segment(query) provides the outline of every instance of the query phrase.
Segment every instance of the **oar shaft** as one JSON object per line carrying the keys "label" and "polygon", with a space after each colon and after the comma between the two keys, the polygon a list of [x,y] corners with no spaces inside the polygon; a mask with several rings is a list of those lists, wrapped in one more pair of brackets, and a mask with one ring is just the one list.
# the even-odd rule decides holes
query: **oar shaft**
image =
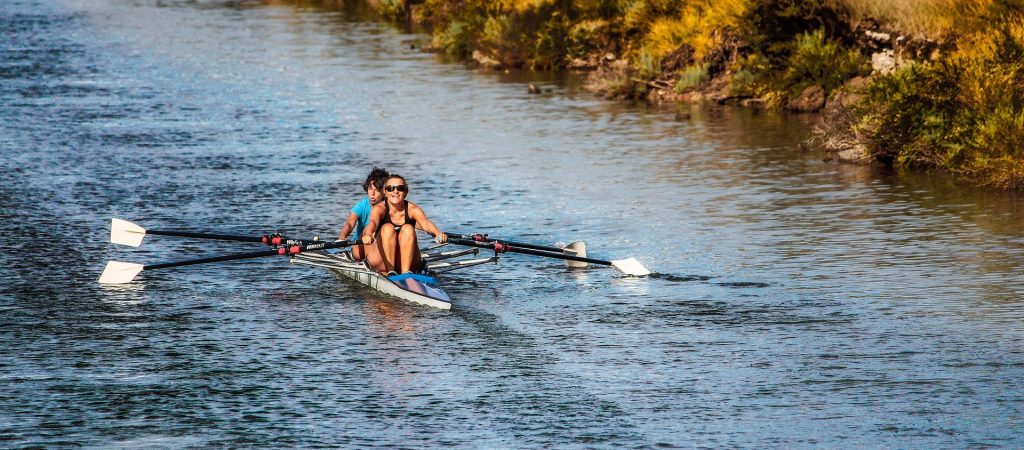
{"label": "oar shaft", "polygon": [[540,250],[528,248],[521,248],[511,242],[494,240],[485,242],[481,242],[473,240],[456,237],[449,235],[448,242],[459,245],[469,246],[490,249],[500,253],[507,252],[519,253],[552,258],[590,263],[594,264],[611,266],[612,262],[604,260],[569,255],[559,252]]}
{"label": "oar shaft", "polygon": [[142,270],[149,270],[192,265],[219,262],[279,255],[283,255],[288,256],[312,250],[320,250],[334,248],[348,247],[354,244],[355,241],[341,241],[337,242],[318,242],[302,245],[284,246],[271,250],[236,254],[182,261],[149,265],[144,266]]}
{"label": "oar shaft", "polygon": [[276,255],[279,254],[277,250],[265,250],[265,251],[245,253],[198,259],[150,265],[143,266],[143,270],[149,270],[201,264],[253,258]]}
{"label": "oar shaft", "polygon": [[168,230],[157,230],[147,229],[146,234],[169,236],[191,238],[217,240],[248,242],[264,242],[265,237],[246,236],[208,233]]}
{"label": "oar shaft", "polygon": [[250,242],[259,242],[270,246],[306,244],[317,241],[292,240],[278,234],[258,236],[199,232],[183,230],[148,230],[134,223],[121,219],[113,218],[111,222],[111,242],[136,247],[140,246],[144,237],[151,234],[156,235],[203,239]]}
{"label": "oar shaft", "polygon": [[319,241],[289,239],[283,236],[277,235],[265,235],[258,237],[252,236],[206,233],[194,232],[175,230],[146,230],[147,234],[181,237],[202,239],[219,240],[250,242],[258,242],[273,246],[276,245],[284,245],[309,244]]}
{"label": "oar shaft", "polygon": [[472,235],[452,233],[445,233],[450,237],[473,240],[479,242],[492,242],[499,241],[512,246],[523,248],[555,252],[563,252],[562,248],[551,246],[546,246],[534,244],[488,238],[484,235],[480,234],[472,234]]}

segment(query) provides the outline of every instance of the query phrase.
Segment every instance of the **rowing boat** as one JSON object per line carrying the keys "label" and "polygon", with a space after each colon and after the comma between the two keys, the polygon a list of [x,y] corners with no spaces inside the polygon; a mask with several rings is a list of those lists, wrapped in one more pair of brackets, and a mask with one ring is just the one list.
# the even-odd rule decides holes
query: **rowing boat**
{"label": "rowing boat", "polygon": [[447,310],[451,308],[451,299],[440,286],[436,277],[440,272],[491,262],[497,262],[498,257],[444,262],[439,261],[469,254],[478,254],[476,249],[463,250],[447,252],[432,251],[442,247],[438,246],[430,249],[421,256],[426,263],[423,272],[387,276],[369,268],[365,262],[353,260],[350,252],[335,249],[301,253],[292,256],[291,262],[327,268],[335,272],[385,294],[411,302]]}
{"label": "rowing boat", "polygon": [[[182,230],[149,230],[125,220],[114,218],[111,222],[111,243],[139,247],[147,234],[202,239],[261,243],[274,248],[269,250],[225,255],[165,263],[146,265],[110,260],[99,277],[100,284],[121,284],[131,282],[140,272],[152,270],[281,255],[290,257],[293,263],[324,267],[383,293],[415,303],[447,310],[451,308],[451,299],[440,286],[437,277],[440,273],[487,263],[498,263],[500,253],[511,252],[564,260],[570,267],[584,268],[592,264],[610,266],[629,276],[645,276],[652,273],[634,258],[609,261],[587,257],[585,245],[581,240],[564,247],[547,246],[495,239],[483,234],[466,235],[449,233],[445,242],[421,252],[422,267],[419,273],[386,276],[371,269],[364,262],[356,261],[343,249],[356,244],[355,240],[329,242],[289,239],[277,233],[263,236],[247,236],[218,233],[204,233]],[[468,255],[477,256],[481,249],[494,250],[494,256],[488,258],[454,259]],[[471,248],[445,251],[443,247],[452,244]]]}

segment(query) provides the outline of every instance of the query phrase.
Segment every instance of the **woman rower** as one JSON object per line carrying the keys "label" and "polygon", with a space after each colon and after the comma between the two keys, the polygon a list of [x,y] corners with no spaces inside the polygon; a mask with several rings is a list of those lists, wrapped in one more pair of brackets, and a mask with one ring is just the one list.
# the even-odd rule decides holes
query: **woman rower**
{"label": "woman rower", "polygon": [[377,250],[376,254],[367,253],[367,262],[373,269],[383,273],[407,273],[421,271],[421,257],[416,234],[416,229],[422,230],[434,237],[437,242],[442,243],[447,242],[447,236],[436,227],[427,217],[422,208],[406,200],[409,189],[405,179],[399,175],[393,174],[385,181],[384,190],[385,200],[374,205],[371,211],[369,221],[363,232],[361,239],[364,245],[376,245]]}

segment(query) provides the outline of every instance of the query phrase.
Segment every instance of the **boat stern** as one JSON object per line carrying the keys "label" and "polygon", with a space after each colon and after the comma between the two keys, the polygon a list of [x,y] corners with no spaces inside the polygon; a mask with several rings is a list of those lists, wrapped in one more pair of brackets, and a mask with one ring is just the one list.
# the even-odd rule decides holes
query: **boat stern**
{"label": "boat stern", "polygon": [[434,278],[426,275],[409,273],[409,274],[394,275],[387,277],[390,281],[403,290],[423,296],[443,303],[450,307],[451,300],[447,294],[441,289]]}

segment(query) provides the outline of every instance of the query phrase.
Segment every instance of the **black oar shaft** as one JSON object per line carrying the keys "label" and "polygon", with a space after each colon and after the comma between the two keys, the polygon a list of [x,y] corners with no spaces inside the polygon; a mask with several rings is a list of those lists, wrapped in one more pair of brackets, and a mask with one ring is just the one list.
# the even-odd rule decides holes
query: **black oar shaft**
{"label": "black oar shaft", "polygon": [[610,261],[575,256],[562,253],[551,252],[539,250],[519,248],[511,244],[505,251],[553,258],[567,260],[583,262],[601,265],[613,265]]}
{"label": "black oar shaft", "polygon": [[612,262],[604,260],[575,256],[553,251],[548,251],[525,248],[520,248],[510,242],[494,240],[493,241],[483,242],[455,237],[449,235],[448,242],[458,245],[470,246],[482,248],[491,249],[499,253],[506,252],[512,252],[559,259],[583,262],[602,265],[612,265]]}
{"label": "black oar shaft", "polygon": [[[314,242],[316,241],[296,240],[291,240],[281,236],[275,235],[269,236],[265,235],[259,237],[251,236],[195,232],[175,230],[154,230],[146,229],[147,234],[201,239],[264,243],[269,245],[288,244],[305,244]],[[274,238],[279,238],[277,243],[274,242]]]}
{"label": "black oar shaft", "polygon": [[487,238],[487,237],[481,234],[475,234],[471,235],[452,233],[445,233],[450,237],[473,240],[479,242],[492,242],[499,241],[512,246],[530,249],[541,250],[555,252],[563,252],[562,248],[551,246],[546,246],[534,244],[519,242]]}
{"label": "black oar shaft", "polygon": [[268,256],[277,255],[279,254],[278,250],[265,250],[258,252],[253,252],[198,259],[150,265],[143,266],[143,270],[150,270],[199,264],[219,262]]}
{"label": "black oar shaft", "polygon": [[182,261],[149,265],[144,266],[142,270],[149,270],[192,265],[236,260],[278,255],[283,255],[288,256],[311,250],[317,250],[346,247],[353,245],[356,241],[340,241],[338,242],[318,242],[298,246],[282,247],[272,250],[236,254]]}
{"label": "black oar shaft", "polygon": [[249,242],[263,242],[263,237],[220,234],[167,230],[156,230],[146,229],[147,234],[179,237],[204,239],[234,241]]}

